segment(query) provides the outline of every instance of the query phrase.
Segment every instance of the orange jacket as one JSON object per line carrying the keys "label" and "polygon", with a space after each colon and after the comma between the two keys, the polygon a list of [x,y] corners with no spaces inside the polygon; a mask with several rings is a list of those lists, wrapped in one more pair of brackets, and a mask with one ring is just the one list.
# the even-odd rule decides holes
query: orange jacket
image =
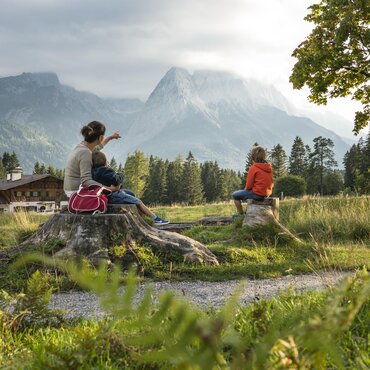
{"label": "orange jacket", "polygon": [[264,162],[265,163],[254,162],[250,168],[248,172],[246,184],[245,189],[248,190],[252,190],[255,194],[263,196],[267,196],[271,195],[273,187],[273,183],[272,168],[271,164]]}

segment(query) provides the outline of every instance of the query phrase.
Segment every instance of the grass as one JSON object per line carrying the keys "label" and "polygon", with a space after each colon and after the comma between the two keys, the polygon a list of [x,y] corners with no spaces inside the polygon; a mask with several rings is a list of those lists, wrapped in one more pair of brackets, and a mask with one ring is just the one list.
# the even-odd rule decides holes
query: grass
{"label": "grass", "polygon": [[23,212],[17,212],[10,215],[4,214],[0,214],[0,248],[9,247],[15,246],[21,242],[25,239],[37,229],[39,225],[47,220],[51,216],[45,215],[40,215]]}
{"label": "grass", "polygon": [[[239,307],[236,300],[232,300],[219,311],[204,311],[171,297],[169,293],[161,297],[158,302],[152,302],[150,292],[137,305],[133,304],[133,287],[130,283],[130,274],[124,278],[117,269],[112,275],[103,270],[97,271],[82,265],[61,275],[48,266],[46,275],[33,272],[44,265],[35,263],[21,268],[0,269],[0,287],[17,291],[25,289],[25,294],[0,292],[0,367],[11,370],[16,369],[205,369],[322,369],[327,368],[366,369],[370,367],[370,340],[369,335],[370,289],[368,272],[350,279],[339,288],[318,292],[296,293],[288,290],[269,300],[262,299],[247,307]],[[297,243],[276,232],[271,226],[252,230],[241,227],[241,219],[231,225],[207,227],[198,226],[187,230],[185,234],[205,244],[218,258],[221,266],[203,266],[187,264],[171,255],[159,256],[144,246],[138,246],[137,254],[140,258],[141,276],[157,279],[180,279],[224,280],[248,277],[261,278],[310,272],[314,270],[353,269],[361,266],[370,267],[370,224],[368,220],[370,197],[338,198],[313,198],[281,201],[280,222],[301,237],[304,243]],[[58,312],[51,312],[47,307],[52,287],[73,286],[92,291],[100,297],[111,315],[100,321],[65,320]],[[48,216],[21,214],[10,216],[0,214],[0,249],[16,245],[36,229]],[[156,213],[173,221],[193,221],[205,216],[229,215],[234,212],[232,203],[189,207],[156,208]],[[123,247],[118,246],[110,252],[119,260],[126,253]],[[126,293],[121,298],[119,287],[123,279],[127,280]],[[52,246],[40,246],[46,253]]]}
{"label": "grass", "polygon": [[216,203],[203,205],[191,206],[185,206],[179,205],[168,207],[158,207],[153,209],[159,216],[169,220],[172,222],[190,222],[195,221],[203,217],[216,216],[232,215],[235,211],[235,206],[230,202],[225,202],[221,203]]}
{"label": "grass", "polygon": [[202,369],[338,369],[367,369],[370,364],[369,345],[370,280],[367,271],[359,272],[341,283],[338,287],[319,292],[296,292],[288,290],[271,299],[262,299],[247,307],[239,307],[237,292],[222,309],[205,311],[193,306],[186,301],[175,297],[169,292],[162,294],[158,300],[153,300],[149,291],[135,304],[134,294],[136,286],[132,273],[128,275],[126,290],[122,293],[119,287],[120,275],[118,271],[109,278],[104,268],[95,276],[86,268],[71,264],[66,268],[75,282],[95,293],[110,316],[100,320],[83,321],[76,319],[64,321],[60,312],[48,309],[51,289],[48,283],[49,277],[36,272],[28,282],[26,294],[9,295],[0,293],[0,362],[5,369]]}
{"label": "grass", "polygon": [[[151,279],[168,279],[179,280],[198,279],[212,281],[245,278],[264,278],[277,277],[289,274],[300,274],[314,271],[347,270],[370,266],[370,224],[368,220],[370,205],[370,197],[334,197],[330,198],[312,198],[285,200],[280,203],[280,221],[303,240],[303,244],[298,244],[270,227],[264,227],[257,229],[242,228],[240,219],[230,225],[209,227],[197,226],[182,232],[187,236],[199,241],[211,250],[218,258],[220,266],[193,265],[182,262],[182,258],[171,254],[154,256],[150,249],[144,246],[139,246],[135,258],[127,258],[124,247],[116,246],[110,253],[117,263],[136,261],[140,276]],[[46,220],[47,216],[20,214],[17,219],[15,216],[0,215],[0,247],[13,246],[36,229],[38,225]],[[188,207],[156,207],[155,212],[173,222],[194,221],[206,216],[230,215],[235,211],[232,202]],[[24,285],[25,278],[35,270],[30,268],[16,271],[8,269],[0,272],[0,288],[19,289]],[[68,280],[61,277],[56,280],[66,288],[70,287]]]}

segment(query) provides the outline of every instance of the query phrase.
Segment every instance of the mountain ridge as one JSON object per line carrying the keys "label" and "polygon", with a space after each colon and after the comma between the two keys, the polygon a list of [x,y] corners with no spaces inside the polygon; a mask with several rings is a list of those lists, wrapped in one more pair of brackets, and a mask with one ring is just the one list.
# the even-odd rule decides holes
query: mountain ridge
{"label": "mountain ridge", "polygon": [[81,140],[79,133],[81,126],[92,120],[99,120],[107,124],[108,131],[120,130],[124,140],[112,142],[107,148],[107,154],[123,163],[128,153],[138,150],[172,160],[179,154],[186,156],[190,149],[199,161],[216,160],[221,166],[240,170],[244,169],[245,157],[253,143],[257,142],[270,149],[277,144],[281,144],[288,153],[296,136],[300,136],[305,143],[311,146],[313,138],[319,136],[329,137],[334,141],[337,160],[341,164],[343,156],[350,146],[340,136],[307,118],[294,115],[295,108],[278,90],[255,80],[247,80],[228,72],[201,70],[190,73],[184,68],[173,67],[163,76],[145,102],[135,99],[103,99],[91,93],[79,91],[72,87],[61,84],[56,73],[42,73],[38,74],[24,73],[22,75],[0,78],[0,120],[24,126],[37,131],[51,140],[59,139],[69,149]]}

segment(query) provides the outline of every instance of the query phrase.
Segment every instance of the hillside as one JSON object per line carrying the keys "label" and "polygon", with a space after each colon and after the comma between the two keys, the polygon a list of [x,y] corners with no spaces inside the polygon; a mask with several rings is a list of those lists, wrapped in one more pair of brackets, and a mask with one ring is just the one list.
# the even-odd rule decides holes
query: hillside
{"label": "hillside", "polygon": [[32,173],[34,165],[37,161],[60,168],[64,168],[66,158],[69,150],[66,146],[59,142],[49,138],[32,128],[29,128],[23,125],[12,124],[4,121],[0,121],[0,156],[5,152],[10,152],[15,151],[22,166],[26,174],[27,173]]}

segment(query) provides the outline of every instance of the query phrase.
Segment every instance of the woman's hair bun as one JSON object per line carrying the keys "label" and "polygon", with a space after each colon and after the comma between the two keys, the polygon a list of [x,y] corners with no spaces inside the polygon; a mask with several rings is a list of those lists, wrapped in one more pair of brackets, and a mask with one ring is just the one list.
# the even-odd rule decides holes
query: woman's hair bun
{"label": "woman's hair bun", "polygon": [[81,133],[85,140],[86,141],[90,143],[98,139],[100,135],[104,135],[106,130],[105,125],[98,121],[93,121],[88,124],[82,127],[81,132]]}
{"label": "woman's hair bun", "polygon": [[94,131],[93,128],[87,125],[83,126],[81,130],[81,134],[85,137],[86,136],[88,136]]}

